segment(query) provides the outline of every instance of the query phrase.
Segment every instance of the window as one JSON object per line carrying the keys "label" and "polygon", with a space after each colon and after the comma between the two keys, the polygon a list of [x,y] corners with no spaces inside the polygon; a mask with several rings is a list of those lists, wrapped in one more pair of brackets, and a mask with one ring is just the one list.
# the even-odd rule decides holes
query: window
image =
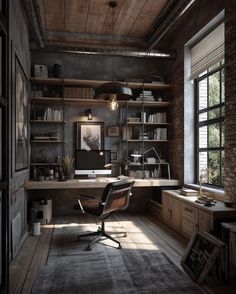
{"label": "window", "polygon": [[196,132],[197,142],[196,146],[197,168],[197,180],[199,176],[204,173],[205,176],[204,181],[206,184],[220,187],[223,187],[224,171],[224,61],[222,60],[209,68],[198,76],[195,80],[196,90]]}

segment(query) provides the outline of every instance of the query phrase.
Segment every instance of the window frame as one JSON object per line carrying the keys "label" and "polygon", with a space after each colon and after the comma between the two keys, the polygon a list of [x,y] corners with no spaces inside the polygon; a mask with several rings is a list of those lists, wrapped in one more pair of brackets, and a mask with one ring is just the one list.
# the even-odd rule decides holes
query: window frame
{"label": "window frame", "polygon": [[[219,163],[220,171],[220,185],[213,184],[209,183],[203,183],[204,186],[220,189],[224,189],[224,185],[222,175],[222,153],[225,149],[222,143],[222,123],[224,123],[224,114],[221,113],[225,105],[225,101],[222,102],[222,73],[225,69],[225,64],[221,59],[220,64],[217,68],[210,70],[208,68],[207,73],[201,75],[194,79],[194,94],[195,100],[194,98],[195,116],[194,122],[195,128],[195,163],[196,161],[195,170],[195,183],[198,183],[200,174],[199,167],[199,156],[200,152],[207,152],[207,165],[209,168],[209,151],[220,151],[220,159]],[[219,91],[220,93],[220,103],[209,107],[209,77],[218,72],[220,73],[220,81],[219,79],[220,87]],[[218,123],[219,123],[220,127],[219,131],[220,133],[220,147],[209,147],[209,126]],[[203,109],[199,109],[199,84],[203,79],[207,79],[207,107]],[[208,127],[207,140],[207,147],[200,148],[199,143],[199,129],[204,126]],[[216,109],[220,109],[220,116],[217,118],[209,119],[209,111],[213,110]],[[202,113],[207,113],[207,120],[199,122],[199,115]]]}

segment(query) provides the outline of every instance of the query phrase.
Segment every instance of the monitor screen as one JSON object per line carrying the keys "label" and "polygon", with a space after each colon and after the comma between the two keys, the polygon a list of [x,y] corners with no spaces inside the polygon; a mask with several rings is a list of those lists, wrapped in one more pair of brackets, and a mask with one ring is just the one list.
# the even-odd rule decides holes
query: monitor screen
{"label": "monitor screen", "polygon": [[76,149],[75,152],[75,174],[78,175],[89,175],[87,176],[96,175],[104,175],[111,174],[111,167],[110,150],[89,150],[91,151]]}

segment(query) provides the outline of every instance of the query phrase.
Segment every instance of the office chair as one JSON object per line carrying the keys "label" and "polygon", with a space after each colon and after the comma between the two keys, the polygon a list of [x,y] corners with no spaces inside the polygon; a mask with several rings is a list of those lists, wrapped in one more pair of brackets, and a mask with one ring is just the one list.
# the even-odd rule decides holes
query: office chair
{"label": "office chair", "polygon": [[[103,237],[105,237],[117,243],[118,245],[118,249],[122,248],[121,244],[115,239],[105,232],[105,224],[104,220],[111,216],[114,213],[118,211],[125,210],[128,206],[132,188],[135,182],[131,180],[124,180],[120,181],[114,182],[107,184],[104,190],[101,199],[97,197],[89,195],[81,194],[78,195],[78,203],[81,210],[90,214],[98,217],[101,221],[101,225],[96,232],[92,232],[76,236],[79,241],[81,237],[92,236],[96,237],[90,242],[85,250],[91,250],[93,244],[97,242]],[[122,232],[125,238],[127,233]],[[81,201],[86,200],[82,205]]]}

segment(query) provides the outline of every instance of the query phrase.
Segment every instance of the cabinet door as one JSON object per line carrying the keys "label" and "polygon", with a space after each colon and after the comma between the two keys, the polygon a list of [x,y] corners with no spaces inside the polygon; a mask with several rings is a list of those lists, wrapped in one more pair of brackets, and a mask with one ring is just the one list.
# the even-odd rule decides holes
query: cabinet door
{"label": "cabinet door", "polygon": [[164,193],[163,192],[162,199],[162,218],[163,222],[169,225],[171,225],[171,198],[173,198],[169,196]]}
{"label": "cabinet door", "polygon": [[182,217],[182,202],[174,198],[173,197],[171,201],[172,221],[172,226],[175,230],[179,232],[181,231]]}
{"label": "cabinet door", "polygon": [[196,219],[195,221],[196,215],[196,211],[195,207],[190,204],[183,203],[182,208],[182,223],[181,227],[182,229],[182,233],[186,238],[190,239],[193,233],[195,232],[196,228]]}
{"label": "cabinet door", "polygon": [[208,213],[199,209],[198,212],[198,231],[200,232],[207,231],[205,232],[210,232],[211,226],[211,215]]}

